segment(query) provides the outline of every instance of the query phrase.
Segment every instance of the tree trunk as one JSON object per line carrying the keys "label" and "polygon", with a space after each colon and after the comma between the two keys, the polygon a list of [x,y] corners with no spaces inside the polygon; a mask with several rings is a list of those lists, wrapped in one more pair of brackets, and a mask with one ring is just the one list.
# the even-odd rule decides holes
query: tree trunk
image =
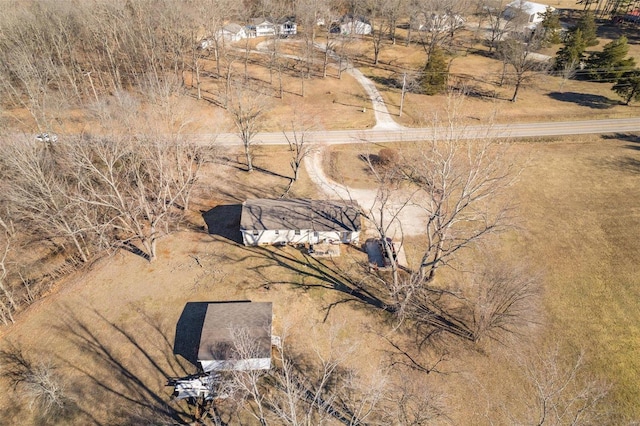
{"label": "tree trunk", "polygon": [[244,144],[245,153],[247,165],[247,171],[252,173],[253,169],[252,160],[250,152],[250,143],[247,139],[246,141],[245,139]]}

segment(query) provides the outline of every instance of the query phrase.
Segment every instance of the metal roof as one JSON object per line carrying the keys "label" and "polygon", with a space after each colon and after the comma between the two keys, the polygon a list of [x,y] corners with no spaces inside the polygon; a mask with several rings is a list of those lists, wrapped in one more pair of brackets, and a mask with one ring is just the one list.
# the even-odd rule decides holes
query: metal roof
{"label": "metal roof", "polygon": [[245,201],[242,207],[241,226],[242,230],[302,230],[325,231],[357,231],[361,230],[360,215],[360,209],[357,203],[352,201],[293,199],[254,199]]}
{"label": "metal roof", "polygon": [[[271,338],[272,302],[246,302],[216,302],[208,305],[202,329],[198,353],[198,361],[217,360],[239,361],[246,358],[271,358]],[[244,358],[239,357],[237,345],[240,337],[244,340],[249,340],[250,348],[242,348],[248,352],[244,354]]]}

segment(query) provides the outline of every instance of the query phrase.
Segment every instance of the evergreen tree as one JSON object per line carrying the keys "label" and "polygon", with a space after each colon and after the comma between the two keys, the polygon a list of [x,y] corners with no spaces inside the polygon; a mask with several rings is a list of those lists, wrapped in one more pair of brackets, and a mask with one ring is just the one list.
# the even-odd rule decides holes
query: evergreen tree
{"label": "evergreen tree", "polygon": [[595,20],[595,15],[590,11],[584,11],[576,25],[572,30],[572,32],[579,30],[582,32],[582,36],[587,47],[596,46],[599,42],[597,35],[597,28]]}
{"label": "evergreen tree", "polygon": [[544,44],[557,44],[561,43],[560,32],[561,34],[561,27],[559,18],[559,14],[557,13],[548,6],[544,13],[539,14],[542,19],[541,25],[544,31]]}
{"label": "evergreen tree", "polygon": [[574,70],[578,67],[584,58],[584,53],[587,46],[581,30],[578,29],[569,34],[564,46],[557,51],[554,66],[555,71],[561,71]]}
{"label": "evergreen tree", "polygon": [[629,48],[626,37],[623,36],[605,45],[602,52],[596,52],[591,55],[587,62],[587,67],[590,77],[597,80],[607,82],[615,82],[626,72],[631,71],[635,66],[635,59],[632,57],[624,59],[628,55]]}
{"label": "evergreen tree", "polygon": [[640,69],[635,69],[625,73],[618,79],[616,83],[612,88],[613,90],[625,100],[625,105],[629,105],[630,101],[634,100],[636,101],[640,101]]}
{"label": "evergreen tree", "polygon": [[421,85],[425,94],[432,95],[439,93],[445,90],[447,86],[448,76],[448,68],[445,55],[442,49],[436,46],[430,55],[424,70],[423,76],[421,80]]}

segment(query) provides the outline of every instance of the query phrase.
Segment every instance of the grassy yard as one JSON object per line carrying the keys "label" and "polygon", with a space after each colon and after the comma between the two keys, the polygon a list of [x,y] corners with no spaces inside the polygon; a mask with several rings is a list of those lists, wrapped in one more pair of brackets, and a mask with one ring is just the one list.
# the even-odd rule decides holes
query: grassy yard
{"label": "grassy yard", "polygon": [[[544,308],[546,319],[538,337],[548,344],[557,344],[569,351],[586,350],[589,371],[613,385],[607,401],[611,409],[611,422],[618,424],[640,419],[640,410],[637,403],[640,398],[640,294],[639,279],[640,243],[634,230],[640,226],[640,140],[637,135],[618,135],[614,137],[584,136],[553,140],[512,142],[512,159],[526,165],[518,181],[507,195],[517,204],[519,229],[501,237],[499,245],[513,259],[525,259],[544,276]],[[364,187],[370,182],[359,156],[363,147],[335,147],[330,156],[337,164],[338,174],[347,184]],[[508,374],[484,378],[496,398],[507,398],[497,389],[512,379]],[[479,371],[483,368],[495,368],[490,359],[475,359]],[[461,413],[463,423],[470,419]]]}
{"label": "grassy yard", "polygon": [[[193,372],[194,367],[172,353],[175,325],[187,301],[234,300],[274,301],[275,333],[288,326],[292,331],[291,340],[302,352],[316,341],[323,346],[336,329],[340,344],[362,347],[348,362],[373,371],[384,357],[384,346],[370,330],[387,330],[383,315],[358,303],[340,303],[347,295],[331,282],[335,268],[357,275],[358,250],[346,250],[336,264],[315,262],[294,249],[247,249],[237,243],[237,224],[231,216],[216,216],[216,206],[237,205],[247,197],[277,197],[288,182],[289,173],[285,150],[263,149],[256,156],[257,171],[249,176],[234,160],[236,152],[227,152],[230,163],[208,165],[200,182],[192,214],[193,227],[160,241],[158,261],[151,264],[130,253],[121,252],[62,282],[50,295],[21,314],[16,325],[3,329],[3,342],[15,342],[46,359],[50,357],[58,364],[76,404],[99,421],[128,421],[145,415],[144,401],[157,408],[169,399],[169,389],[164,386],[165,377]],[[508,194],[518,205],[520,228],[500,237],[498,246],[513,259],[526,259],[544,275],[544,322],[537,332],[525,340],[538,340],[543,344],[556,341],[565,350],[585,349],[589,371],[613,385],[608,400],[612,423],[626,423],[640,417],[636,402],[640,397],[640,360],[638,268],[640,244],[632,231],[640,225],[640,142],[635,135],[622,135],[618,138],[587,137],[512,143],[513,161],[526,165],[519,180]],[[510,349],[495,345],[476,347],[454,340],[448,343],[449,358],[441,367],[448,374],[424,376],[424,384],[443,395],[445,409],[456,424],[488,424],[487,403],[507,402],[516,397],[509,392],[520,374]],[[364,184],[368,180],[357,156],[362,148],[341,147],[333,157],[339,170],[351,170],[345,181]],[[304,175],[293,187],[293,196],[315,196],[316,191]],[[210,211],[218,220],[214,234],[204,233],[202,212]],[[6,420],[17,414],[15,394],[2,399]],[[421,241],[414,237],[407,251],[411,257]],[[81,413],[71,423],[82,424],[89,419]]]}

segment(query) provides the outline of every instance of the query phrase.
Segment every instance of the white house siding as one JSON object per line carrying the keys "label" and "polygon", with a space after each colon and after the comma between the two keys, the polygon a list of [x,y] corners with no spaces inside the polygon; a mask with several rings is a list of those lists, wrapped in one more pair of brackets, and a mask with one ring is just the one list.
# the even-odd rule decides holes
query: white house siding
{"label": "white house siding", "polygon": [[204,372],[219,371],[230,371],[234,370],[238,371],[261,370],[267,370],[271,368],[271,358],[251,358],[253,359],[237,360],[201,360],[199,361]]}
{"label": "white house siding", "polygon": [[371,33],[372,29],[371,25],[360,21],[356,21],[354,22],[348,22],[340,25],[341,33],[345,35],[348,35],[353,33],[357,35],[367,35]]}
{"label": "white house siding", "polygon": [[263,24],[265,25],[260,25],[256,26],[256,36],[258,37],[271,36],[275,35],[275,26],[270,24]]}
{"label": "white house siding", "polygon": [[346,231],[324,231],[302,230],[298,232],[294,230],[262,230],[258,231],[248,230],[242,230],[243,239],[243,243],[248,246],[265,245],[292,244],[318,244],[324,242],[339,242],[348,244],[353,243],[357,244],[359,240],[359,231],[352,232]]}

